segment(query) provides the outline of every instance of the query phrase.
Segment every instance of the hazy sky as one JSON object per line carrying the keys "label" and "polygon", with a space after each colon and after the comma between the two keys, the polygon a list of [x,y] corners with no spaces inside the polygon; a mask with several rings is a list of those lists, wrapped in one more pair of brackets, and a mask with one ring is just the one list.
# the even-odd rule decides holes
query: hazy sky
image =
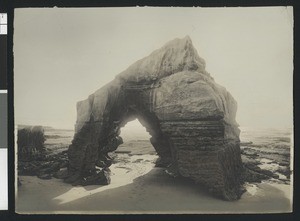
{"label": "hazy sky", "polygon": [[238,103],[237,121],[242,126],[281,127],[291,127],[293,118],[292,90],[293,76],[293,20],[292,7],[253,8],[140,8],[99,8],[69,9],[65,8],[21,9],[15,9],[14,40],[15,119],[17,124],[32,124],[47,125],[59,128],[73,128],[76,120],[76,102],[85,99],[93,92],[113,79],[119,73],[136,61],[148,55],[154,50],[159,48],[172,39],[189,35],[200,56],[205,59],[207,66],[207,71],[211,73],[217,83],[226,87]]}

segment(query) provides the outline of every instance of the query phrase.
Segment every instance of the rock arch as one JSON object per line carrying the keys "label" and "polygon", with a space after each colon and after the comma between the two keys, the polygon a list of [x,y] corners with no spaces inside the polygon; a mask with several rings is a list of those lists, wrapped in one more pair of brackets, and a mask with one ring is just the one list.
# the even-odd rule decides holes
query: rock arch
{"label": "rock arch", "polygon": [[77,118],[74,138],[68,150],[69,161],[68,176],[68,182],[79,184],[94,171],[100,160],[102,167],[108,167],[107,154],[115,150],[122,141],[120,135],[120,128],[133,118],[138,118],[151,136],[150,140],[160,158],[159,165],[170,167],[181,176],[188,177],[208,187],[211,192],[228,200],[238,199],[241,195],[241,187],[242,181],[241,177],[242,167],[239,142],[239,130],[235,118],[237,103],[226,89],[216,84],[211,76],[205,69],[205,61],[200,58],[189,37],[182,38],[171,41],[145,58],[136,62],[109,83],[84,100],[77,103]]}

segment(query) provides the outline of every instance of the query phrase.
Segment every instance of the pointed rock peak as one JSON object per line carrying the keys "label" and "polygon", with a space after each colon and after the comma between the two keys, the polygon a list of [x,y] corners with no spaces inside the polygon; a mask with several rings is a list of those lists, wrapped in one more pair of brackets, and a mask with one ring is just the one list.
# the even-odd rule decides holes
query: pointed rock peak
{"label": "pointed rock peak", "polygon": [[192,42],[191,38],[187,35],[183,38],[177,38],[166,43],[163,48],[171,47],[178,48],[183,47],[181,46],[189,45],[191,50],[192,49],[194,48]]}
{"label": "pointed rock peak", "polygon": [[187,35],[182,39],[185,40],[187,42],[191,42],[192,44],[192,41],[189,35]]}
{"label": "pointed rock peak", "polygon": [[127,69],[117,76],[123,80],[135,82],[141,81],[144,82],[150,82],[151,84],[152,79],[158,79],[183,71],[195,71],[200,72],[205,74],[205,61],[201,58],[199,56],[196,49],[193,46],[191,38],[188,35],[183,38],[177,38],[172,40],[168,42],[161,48],[154,51],[148,56],[138,61],[133,64]]}

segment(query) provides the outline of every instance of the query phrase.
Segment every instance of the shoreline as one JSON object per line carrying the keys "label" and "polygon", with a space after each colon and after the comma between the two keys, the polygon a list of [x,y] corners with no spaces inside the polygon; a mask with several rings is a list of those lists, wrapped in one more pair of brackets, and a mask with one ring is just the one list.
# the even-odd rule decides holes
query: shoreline
{"label": "shoreline", "polygon": [[[119,146],[115,154],[114,162],[111,166],[111,184],[104,186],[73,186],[65,183],[61,180],[53,178],[46,181],[35,176],[19,176],[22,186],[16,186],[16,212],[22,214],[242,214],[265,213],[287,213],[292,211],[293,187],[293,173],[288,178],[289,165],[286,164],[294,159],[292,153],[290,161],[286,158],[288,152],[293,151],[281,146],[268,147],[264,143],[279,138],[277,134],[266,139],[262,139],[256,135],[250,137],[248,133],[241,145],[243,164],[259,172],[269,172],[269,179],[258,183],[253,182],[245,184],[246,191],[239,200],[232,202],[225,201],[214,197],[204,188],[185,178],[174,178],[165,173],[164,169],[154,167],[154,163],[157,158],[156,153],[149,140],[130,140]],[[56,154],[67,150],[67,145],[72,138],[69,133],[54,130],[46,134],[50,136],[46,144],[48,151]]]}
{"label": "shoreline", "polygon": [[[164,169],[154,167],[155,155],[138,155],[118,154],[119,161],[111,166],[111,184],[106,186],[71,186],[58,179],[42,180],[36,177],[30,176],[19,176],[23,185],[18,188],[18,195],[16,203],[16,212],[22,214],[136,214],[228,214],[274,213],[291,212],[292,207],[291,202],[287,196],[290,194],[291,186],[286,184],[279,184],[268,182],[246,184],[247,193],[246,191],[238,201],[231,202],[216,198],[208,193],[206,189],[185,178],[174,178],[165,173]],[[121,161],[125,159],[127,163]]]}

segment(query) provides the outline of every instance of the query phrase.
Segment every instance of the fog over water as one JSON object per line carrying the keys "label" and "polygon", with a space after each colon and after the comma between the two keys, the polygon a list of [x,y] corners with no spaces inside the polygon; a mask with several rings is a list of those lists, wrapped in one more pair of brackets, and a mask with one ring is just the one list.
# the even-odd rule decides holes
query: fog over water
{"label": "fog over water", "polygon": [[[119,73],[136,61],[148,55],[154,50],[159,48],[169,41],[175,38],[182,38],[189,35],[200,56],[206,60],[207,68],[217,83],[225,87],[238,102],[237,122],[242,126],[257,127],[292,127],[293,117],[292,89],[293,79],[293,16],[291,7],[229,8],[141,8],[97,8],[73,9],[69,8],[15,9],[14,40],[14,90],[15,120],[16,124],[46,125],[58,128],[73,128],[76,120],[76,102],[85,99],[92,93],[113,79]],[[130,124],[131,131],[142,126],[136,121]]]}

